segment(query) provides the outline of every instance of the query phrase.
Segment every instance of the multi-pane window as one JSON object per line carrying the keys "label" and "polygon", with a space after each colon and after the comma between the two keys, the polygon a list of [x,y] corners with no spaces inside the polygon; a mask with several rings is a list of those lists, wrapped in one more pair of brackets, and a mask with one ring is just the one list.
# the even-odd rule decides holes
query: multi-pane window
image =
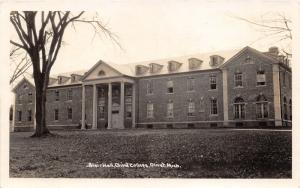
{"label": "multi-pane window", "polygon": [[17,96],[17,103],[20,104],[22,103],[22,96],[23,95],[19,94]]}
{"label": "multi-pane window", "polygon": [[32,110],[28,110],[27,114],[28,112],[27,116],[27,120],[29,121],[32,121]]}
{"label": "multi-pane window", "polygon": [[153,81],[151,80],[150,79],[147,83],[147,94],[153,94]]}
{"label": "multi-pane window", "polygon": [[28,94],[28,103],[32,103],[32,93],[30,91]]}
{"label": "multi-pane window", "polygon": [[55,101],[59,101],[59,91],[57,90],[55,90]]}
{"label": "multi-pane window", "polygon": [[283,86],[286,86],[286,72],[284,70],[283,74],[282,78],[283,76]]}
{"label": "multi-pane window", "polygon": [[167,117],[172,118],[174,116],[173,109],[173,101],[172,103],[171,101],[167,103]]}
{"label": "multi-pane window", "polygon": [[153,103],[148,103],[147,106],[147,118],[153,118],[154,117],[153,114],[154,110],[153,112],[154,108]]}
{"label": "multi-pane window", "polygon": [[125,91],[125,96],[132,96],[132,86],[126,86]]}
{"label": "multi-pane window", "polygon": [[253,61],[252,60],[250,56],[247,56],[245,60],[246,65],[247,64],[249,64]]}
{"label": "multi-pane window", "polygon": [[257,86],[261,86],[266,85],[266,80],[265,71],[261,70],[257,72],[257,77],[256,75],[257,82]]}
{"label": "multi-pane window", "polygon": [[73,94],[73,90],[72,89],[68,89],[67,94],[67,100],[72,100]]}
{"label": "multi-pane window", "polygon": [[73,108],[69,107],[67,109],[67,115],[69,120],[73,119],[72,118],[72,109]]}
{"label": "multi-pane window", "polygon": [[22,111],[20,109],[18,112],[18,121],[22,121]]}
{"label": "multi-pane window", "polygon": [[210,114],[213,115],[217,115],[218,113],[217,99],[213,98],[210,100]]}
{"label": "multi-pane window", "polygon": [[195,79],[193,78],[188,78],[187,83],[187,90],[190,91],[194,91],[195,87]]}
{"label": "multi-pane window", "polygon": [[173,81],[172,80],[168,80],[167,83],[167,93],[174,93],[174,88]]}
{"label": "multi-pane window", "polygon": [[216,85],[217,87],[216,75],[210,75],[210,89],[212,90],[217,88]]}
{"label": "multi-pane window", "polygon": [[202,96],[200,99],[199,109],[200,107],[199,112],[204,112],[205,110],[204,99]]}
{"label": "multi-pane window", "polygon": [[287,113],[288,113],[287,110],[287,100],[285,96],[283,100],[283,104],[284,110],[283,109],[284,113],[284,118],[286,121],[288,116]]}
{"label": "multi-pane window", "polygon": [[195,116],[195,110],[196,112],[195,107],[195,102],[191,100],[189,100],[188,105],[188,116]]}
{"label": "multi-pane window", "polygon": [[56,109],[54,111],[54,120],[56,120],[56,122],[59,118],[59,111],[60,110]]}
{"label": "multi-pane window", "polygon": [[257,97],[256,108],[256,114],[257,118],[267,118],[268,116],[268,102],[264,95],[260,95]]}
{"label": "multi-pane window", "polygon": [[243,85],[242,73],[238,72],[239,73],[235,73],[234,76],[234,81],[235,87],[242,87]]}
{"label": "multi-pane window", "polygon": [[234,104],[234,118],[237,119],[244,119],[245,117],[245,105],[244,100],[240,97],[239,97],[235,99]]}
{"label": "multi-pane window", "polygon": [[126,104],[125,112],[126,118],[130,118],[128,119],[132,118],[132,105],[130,104]]}

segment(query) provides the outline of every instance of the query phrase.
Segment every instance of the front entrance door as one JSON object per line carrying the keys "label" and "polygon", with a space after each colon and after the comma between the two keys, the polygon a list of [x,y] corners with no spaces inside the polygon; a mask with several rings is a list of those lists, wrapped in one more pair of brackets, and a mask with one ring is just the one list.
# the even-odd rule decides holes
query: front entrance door
{"label": "front entrance door", "polygon": [[119,129],[123,128],[122,122],[121,121],[120,106],[118,103],[114,103],[112,106],[112,128],[115,129]]}

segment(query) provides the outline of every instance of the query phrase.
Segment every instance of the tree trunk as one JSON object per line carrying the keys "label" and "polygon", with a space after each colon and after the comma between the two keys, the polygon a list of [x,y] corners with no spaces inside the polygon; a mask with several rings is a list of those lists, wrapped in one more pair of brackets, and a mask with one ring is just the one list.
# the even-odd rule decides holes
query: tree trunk
{"label": "tree trunk", "polygon": [[39,79],[35,79],[36,98],[36,112],[35,116],[36,120],[36,129],[34,135],[31,136],[34,137],[40,137],[46,135],[47,135],[50,133],[46,125],[46,94],[47,90],[46,89],[48,84],[44,81],[49,79],[45,79],[45,75],[41,74],[40,73]]}

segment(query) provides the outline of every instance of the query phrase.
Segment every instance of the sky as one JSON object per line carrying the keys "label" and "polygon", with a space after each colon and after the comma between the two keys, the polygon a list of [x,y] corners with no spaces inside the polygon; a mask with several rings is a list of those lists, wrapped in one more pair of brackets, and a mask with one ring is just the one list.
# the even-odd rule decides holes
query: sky
{"label": "sky", "polygon": [[[53,73],[58,73],[64,70],[88,69],[100,59],[116,63],[126,63],[179,56],[211,51],[226,50],[226,49],[239,48],[249,45],[263,51],[267,50],[271,46],[276,45],[275,41],[260,40],[255,42],[258,38],[262,37],[262,33],[249,24],[235,18],[234,16],[244,17],[253,20],[259,20],[261,16],[275,12],[280,12],[289,16],[289,11],[292,5],[283,1],[251,1],[247,3],[239,1],[198,1],[187,0],[169,1],[143,1],[103,1],[98,12],[103,23],[107,23],[109,28],[119,37],[119,41],[122,47],[122,50],[110,40],[102,36],[93,38],[94,33],[93,29],[82,24],[76,27],[76,31],[70,29],[65,38],[66,44],[60,54],[58,61],[53,68]],[[88,17],[93,12],[89,12],[86,16]]]}
{"label": "sky", "polygon": [[64,38],[64,45],[61,49],[57,60],[52,69],[51,74],[58,74],[61,72],[66,72],[86,69],[87,70],[100,60],[117,63],[126,63],[188,55],[214,51],[242,48],[248,45],[262,51],[266,51],[271,46],[279,46],[279,48],[284,48],[286,44],[280,43],[273,39],[258,39],[262,37],[262,33],[258,31],[256,27],[233,17],[236,16],[254,20],[260,20],[262,16],[267,16],[279,12],[291,18],[291,13],[292,3],[289,1],[278,0],[268,1],[233,1],[229,0],[219,1],[178,0],[174,1],[158,0],[150,1],[142,0],[138,1],[120,0],[114,0],[112,1],[97,1],[97,6],[83,15],[84,18],[91,18],[97,12],[102,22],[114,33],[118,36],[118,40],[122,47],[121,49],[109,39],[102,34],[94,36],[94,32],[93,28],[85,24],[76,24],[75,30],[70,27],[66,32]]}

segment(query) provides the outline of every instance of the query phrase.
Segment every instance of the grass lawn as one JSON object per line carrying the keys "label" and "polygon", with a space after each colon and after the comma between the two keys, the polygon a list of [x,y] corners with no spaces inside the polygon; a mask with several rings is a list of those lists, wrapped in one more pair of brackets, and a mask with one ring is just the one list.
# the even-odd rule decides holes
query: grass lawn
{"label": "grass lawn", "polygon": [[[220,129],[160,129],[154,130],[138,129],[135,130],[60,131],[54,132],[57,136],[42,138],[28,138],[32,133],[19,132],[10,134],[10,177],[76,177],[91,178],[96,177],[100,178],[117,177],[123,178],[144,177],[151,177],[155,178],[164,177],[213,178],[291,178],[292,164],[292,138],[291,131],[242,130]],[[88,163],[103,164],[115,163],[122,164],[148,164],[152,163],[159,164],[164,163],[177,164],[181,168],[165,168],[157,167],[143,168],[139,167],[133,168],[107,168],[103,167],[93,168],[86,167]]]}

